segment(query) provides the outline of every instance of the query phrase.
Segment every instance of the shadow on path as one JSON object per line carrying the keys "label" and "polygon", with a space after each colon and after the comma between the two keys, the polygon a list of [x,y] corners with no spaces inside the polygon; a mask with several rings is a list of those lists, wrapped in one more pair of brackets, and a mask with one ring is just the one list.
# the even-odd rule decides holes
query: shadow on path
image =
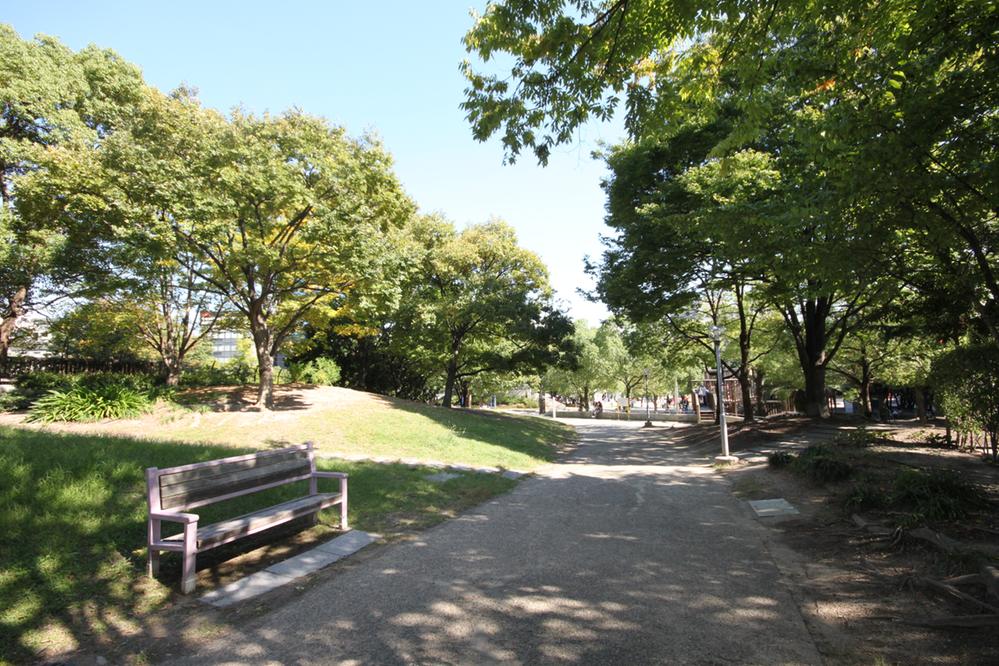
{"label": "shadow on path", "polygon": [[237,629],[235,613],[228,634],[181,661],[185,663],[254,663],[273,658],[282,662],[433,663],[821,663],[794,601],[786,590],[760,536],[760,529],[707,464],[709,456],[685,445],[678,431],[602,425],[580,427],[580,446],[563,462],[546,467],[511,493],[421,535],[418,540],[389,547],[345,570],[322,572],[310,589]]}

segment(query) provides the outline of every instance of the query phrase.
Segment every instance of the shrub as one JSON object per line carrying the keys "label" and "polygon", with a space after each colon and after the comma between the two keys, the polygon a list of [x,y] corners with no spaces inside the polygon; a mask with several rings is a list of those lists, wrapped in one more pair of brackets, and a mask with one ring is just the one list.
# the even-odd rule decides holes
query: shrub
{"label": "shrub", "polygon": [[218,364],[195,366],[185,369],[180,382],[183,387],[200,387],[217,386],[240,385],[248,383],[256,377],[256,368],[241,360],[233,360],[225,363]]}
{"label": "shrub", "polygon": [[300,382],[308,384],[332,386],[340,380],[340,368],[334,360],[326,357],[319,357],[305,363],[295,363],[289,364],[289,371],[293,382]]}
{"label": "shrub", "polygon": [[820,483],[841,481],[849,478],[853,471],[853,467],[847,462],[839,458],[832,449],[822,445],[816,445],[806,448],[793,462],[791,469]]}
{"label": "shrub", "polygon": [[64,393],[69,392],[78,387],[96,389],[109,386],[124,387],[158,396],[162,391],[157,379],[151,375],[102,372],[94,373],[61,374],[45,371],[38,371],[18,377],[15,390],[5,396],[1,409],[15,410],[29,408],[38,400],[54,391]]}
{"label": "shrub", "polygon": [[870,430],[865,426],[860,426],[857,429],[838,433],[835,438],[834,442],[839,445],[854,448],[865,448],[876,444],[886,442],[889,438],[889,433],[885,431]]}
{"label": "shrub", "polygon": [[958,348],[940,356],[933,363],[931,375],[940,403],[952,424],[960,432],[987,432],[993,460],[999,462],[999,347],[992,345],[976,345]]}
{"label": "shrub", "polygon": [[890,495],[882,480],[869,475],[857,480],[845,501],[846,508],[850,511],[881,508],[887,506],[890,502]]}
{"label": "shrub", "polygon": [[66,391],[53,390],[33,403],[27,421],[40,422],[68,421],[73,422],[128,418],[140,415],[148,411],[156,400],[151,394],[128,387],[111,383],[93,388],[78,386]]}
{"label": "shrub", "polygon": [[770,453],[768,457],[768,465],[773,468],[783,468],[788,466],[794,461],[795,457],[791,452],[782,450],[781,450]]}
{"label": "shrub", "polygon": [[23,375],[17,379],[14,391],[7,395],[7,405],[8,409],[24,409],[30,407],[35,401],[53,390],[70,390],[76,383],[80,375],[69,375],[43,371],[39,371]]}
{"label": "shrub", "polygon": [[954,472],[941,470],[926,472],[918,470],[902,470],[896,476],[892,484],[891,499],[892,503],[908,511],[918,520],[949,520],[961,518],[984,502],[984,496],[976,486],[967,482]]}

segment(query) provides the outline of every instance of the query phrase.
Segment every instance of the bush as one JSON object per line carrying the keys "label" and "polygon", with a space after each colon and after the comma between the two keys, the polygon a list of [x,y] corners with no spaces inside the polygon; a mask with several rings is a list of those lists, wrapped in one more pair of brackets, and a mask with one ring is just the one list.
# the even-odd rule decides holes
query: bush
{"label": "bush", "polygon": [[73,387],[78,379],[79,375],[67,375],[44,371],[39,371],[23,375],[17,379],[14,391],[7,395],[7,409],[26,409],[39,398],[54,390],[67,390]]}
{"label": "bush", "polygon": [[53,390],[33,403],[27,421],[46,423],[58,421],[78,422],[128,418],[140,415],[148,411],[155,401],[155,397],[149,393],[125,386],[110,383],[94,388],[77,386],[66,391]]}
{"label": "bush", "polygon": [[992,345],[976,345],[959,348],[938,357],[933,363],[931,375],[940,403],[952,425],[960,432],[984,432],[988,434],[993,460],[999,462],[999,347]]}
{"label": "bush", "polygon": [[773,468],[783,468],[788,466],[794,461],[795,457],[791,452],[781,450],[771,453],[767,458],[769,466]]}
{"label": "bush", "polygon": [[187,387],[201,387],[239,385],[246,384],[256,378],[256,368],[241,360],[233,360],[225,363],[187,367],[181,378],[180,385]]}
{"label": "bush", "polygon": [[886,442],[889,438],[889,433],[885,431],[869,430],[866,426],[861,426],[854,430],[838,433],[835,438],[835,443],[842,446],[853,448],[865,448],[876,444]]}
{"label": "bush", "polygon": [[887,506],[890,502],[890,496],[888,489],[884,487],[884,482],[873,476],[865,476],[854,484],[850,493],[846,498],[845,503],[847,509],[852,511],[881,508]]}
{"label": "bush", "polygon": [[850,477],[853,471],[853,466],[838,457],[832,449],[822,445],[815,445],[807,448],[793,461],[792,466],[793,470],[821,483],[842,481]]}
{"label": "bush", "polygon": [[67,393],[78,387],[89,389],[99,389],[110,386],[129,388],[133,390],[158,396],[162,391],[157,379],[150,375],[103,372],[94,373],[61,374],[45,371],[40,371],[27,374],[18,378],[14,392],[5,395],[0,409],[15,410],[29,408],[37,401],[53,392]]}
{"label": "bush", "polygon": [[292,382],[300,382],[308,384],[330,386],[334,385],[340,380],[340,368],[334,360],[326,357],[320,357],[305,363],[293,363],[288,366]]}
{"label": "bush", "polygon": [[896,476],[892,485],[891,498],[892,503],[910,512],[916,520],[951,520],[961,518],[969,512],[984,503],[984,496],[978,488],[962,479],[958,474],[950,471],[937,470],[928,472],[917,470],[902,470]]}

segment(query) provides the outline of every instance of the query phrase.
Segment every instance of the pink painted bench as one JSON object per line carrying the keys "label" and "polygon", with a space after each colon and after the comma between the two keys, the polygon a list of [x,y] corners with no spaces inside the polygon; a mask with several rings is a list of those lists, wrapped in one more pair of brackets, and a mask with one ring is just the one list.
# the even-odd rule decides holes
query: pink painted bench
{"label": "pink painted bench", "polygon": [[[347,515],[347,474],[317,471],[313,446],[310,442],[302,445],[162,469],[153,467],[146,470],[149,515],[148,520],[148,575],[158,574],[160,551],[175,551],[183,554],[181,591],[186,595],[195,589],[196,554],[299,518],[310,516],[314,521],[320,510],[339,504],[341,529],[349,529]],[[189,510],[302,480],[309,480],[308,495],[257,511],[210,525],[199,526],[199,516]],[[318,493],[319,478],[339,478],[339,493]],[[182,533],[165,538],[161,536],[161,524],[165,521],[184,525]]]}

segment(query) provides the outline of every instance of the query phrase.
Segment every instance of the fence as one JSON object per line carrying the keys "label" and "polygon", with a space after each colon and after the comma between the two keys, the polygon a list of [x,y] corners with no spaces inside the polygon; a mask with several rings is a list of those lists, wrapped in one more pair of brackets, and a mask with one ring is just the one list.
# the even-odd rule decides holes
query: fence
{"label": "fence", "polygon": [[159,371],[159,364],[151,361],[99,361],[48,357],[44,358],[28,357],[10,357],[5,360],[0,360],[0,378],[11,379],[34,372],[43,371],[61,374],[89,373],[94,372],[111,372],[131,374],[150,373],[155,373]]}

